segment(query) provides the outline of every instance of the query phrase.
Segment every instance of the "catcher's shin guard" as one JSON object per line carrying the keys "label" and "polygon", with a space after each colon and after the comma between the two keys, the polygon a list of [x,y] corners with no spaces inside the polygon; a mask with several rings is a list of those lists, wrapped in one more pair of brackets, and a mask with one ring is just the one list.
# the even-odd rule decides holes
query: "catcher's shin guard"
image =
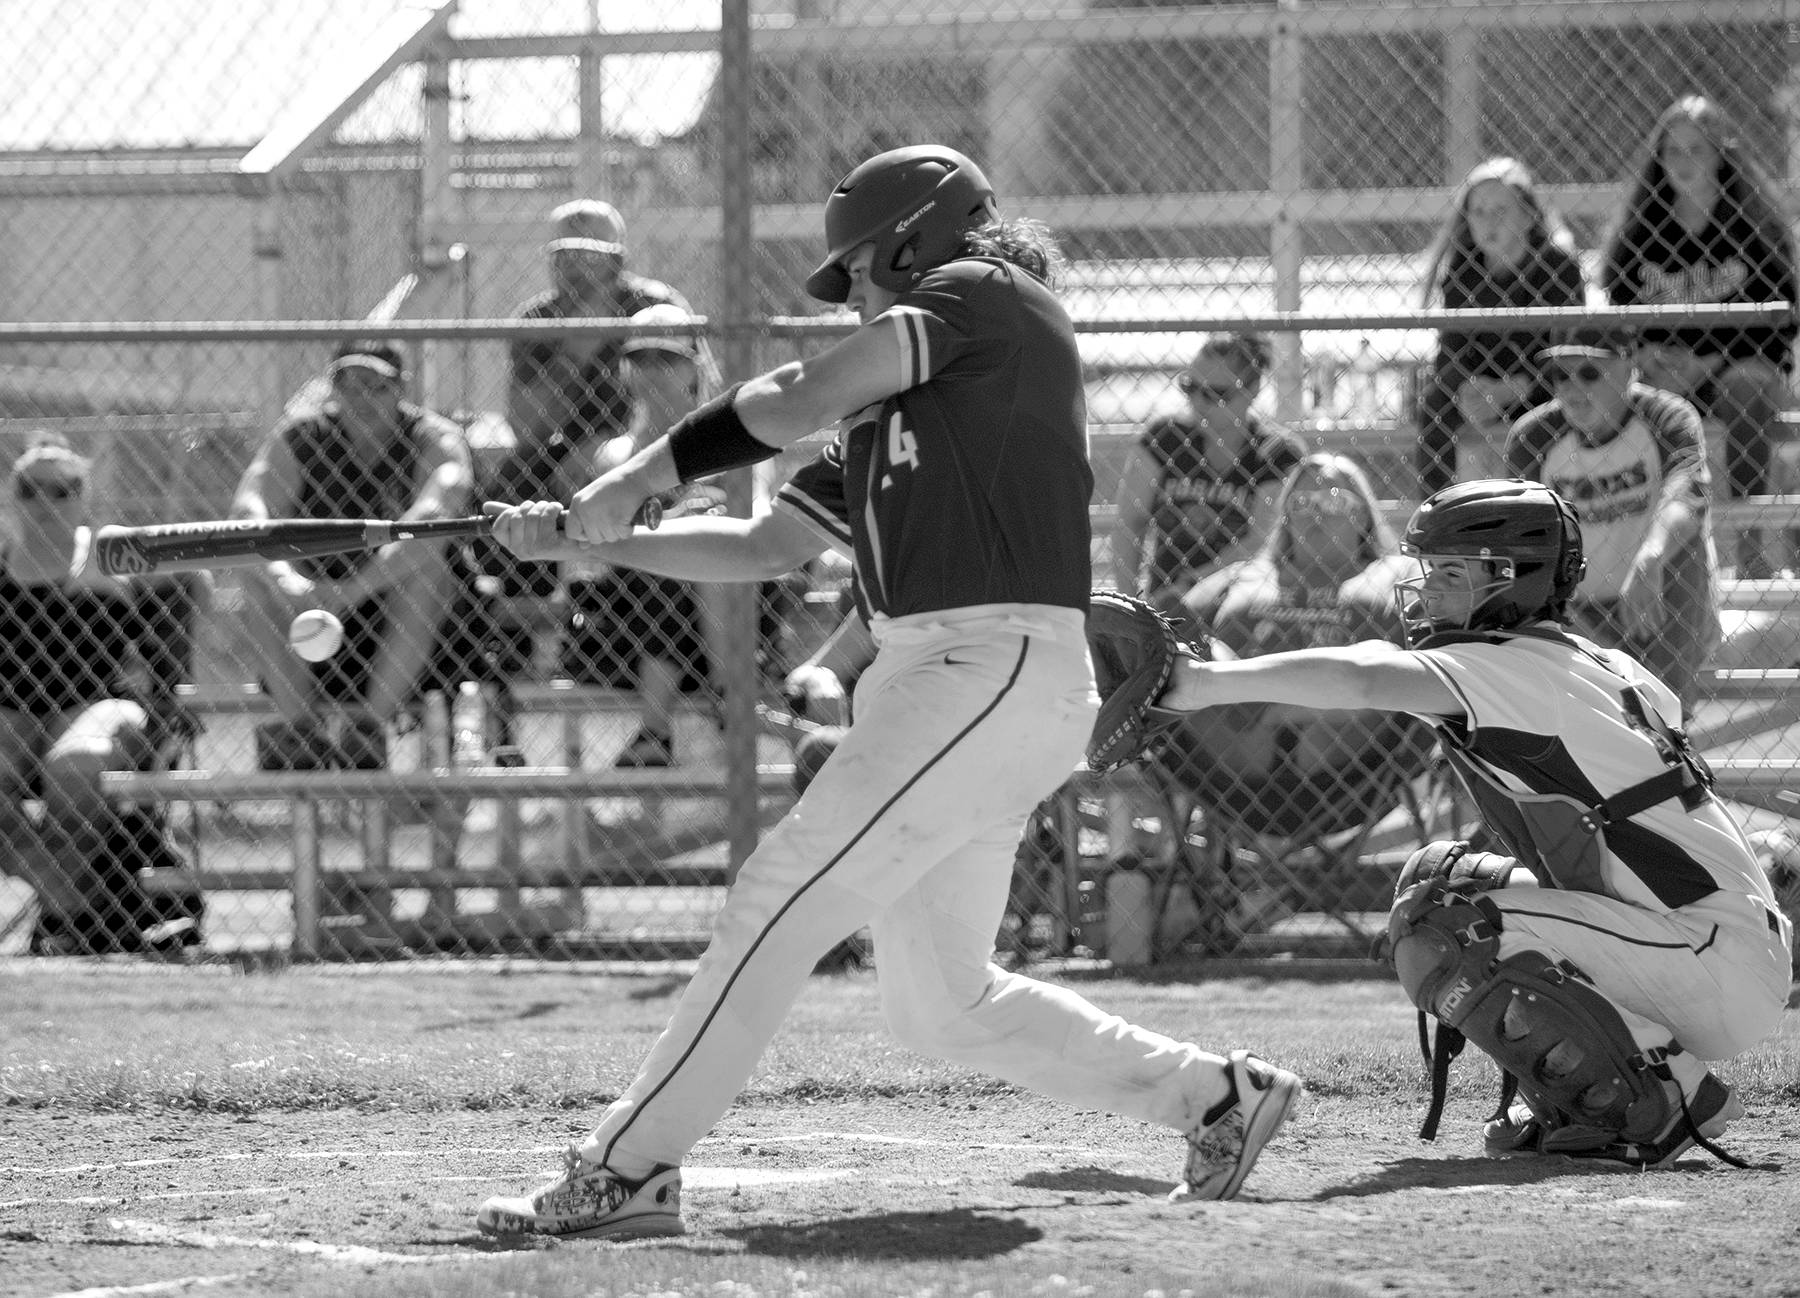
{"label": "catcher's shin guard", "polygon": [[1660,1057],[1650,1058],[1638,1048],[1616,1007],[1572,970],[1533,950],[1499,959],[1500,912],[1485,897],[1466,898],[1437,882],[1417,885],[1396,902],[1389,933],[1396,972],[1413,1003],[1480,1047],[1517,1079],[1519,1090],[1547,1129],[1546,1145],[1572,1150],[1619,1142],[1652,1142],[1668,1128],[1675,1115],[1679,1094]]}

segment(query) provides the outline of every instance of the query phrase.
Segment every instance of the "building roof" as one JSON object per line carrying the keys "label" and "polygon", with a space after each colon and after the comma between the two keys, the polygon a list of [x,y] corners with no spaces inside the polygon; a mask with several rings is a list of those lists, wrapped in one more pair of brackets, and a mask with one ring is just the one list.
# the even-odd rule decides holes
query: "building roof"
{"label": "building roof", "polygon": [[[405,4],[403,0],[89,0],[75,7],[58,0],[6,0],[7,38],[0,46],[0,152],[250,147],[266,134],[283,107],[304,91],[310,78],[355,54]],[[490,140],[571,137],[576,129],[575,67],[573,58],[459,64],[454,130],[460,136]],[[717,26],[717,4],[688,0],[460,0],[449,31],[456,37],[583,33],[597,10],[604,30],[697,29]],[[609,132],[642,141],[683,132],[692,124],[714,79],[715,55],[617,56],[606,60],[603,105]],[[338,139],[351,142],[411,139],[418,134],[420,70],[414,65],[389,78],[339,130]]]}

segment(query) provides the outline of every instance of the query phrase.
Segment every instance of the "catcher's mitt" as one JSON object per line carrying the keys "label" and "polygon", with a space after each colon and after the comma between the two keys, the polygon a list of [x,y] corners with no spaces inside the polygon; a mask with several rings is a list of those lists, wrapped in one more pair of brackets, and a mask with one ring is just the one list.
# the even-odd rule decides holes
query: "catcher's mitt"
{"label": "catcher's mitt", "polygon": [[1085,755],[1090,771],[1108,772],[1146,756],[1156,745],[1164,731],[1184,714],[1155,706],[1168,684],[1178,656],[1205,657],[1198,648],[1182,641],[1173,623],[1142,600],[1112,591],[1093,591],[1085,627],[1101,705]]}

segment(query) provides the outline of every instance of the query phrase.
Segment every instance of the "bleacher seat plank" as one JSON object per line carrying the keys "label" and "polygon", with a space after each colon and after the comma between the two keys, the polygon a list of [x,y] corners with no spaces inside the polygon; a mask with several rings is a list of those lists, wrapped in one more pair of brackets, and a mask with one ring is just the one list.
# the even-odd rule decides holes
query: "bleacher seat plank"
{"label": "bleacher seat plank", "polygon": [[[342,771],[220,772],[208,770],[174,770],[163,772],[108,772],[101,777],[104,789],[111,795],[130,798],[225,802],[267,799],[390,799],[439,797],[498,798],[560,798],[629,797],[642,799],[723,797],[728,787],[724,778],[696,778],[690,770],[671,768],[584,770],[556,767],[492,767],[398,771]],[[757,788],[764,793],[792,792],[792,764],[775,763],[758,766]]]}

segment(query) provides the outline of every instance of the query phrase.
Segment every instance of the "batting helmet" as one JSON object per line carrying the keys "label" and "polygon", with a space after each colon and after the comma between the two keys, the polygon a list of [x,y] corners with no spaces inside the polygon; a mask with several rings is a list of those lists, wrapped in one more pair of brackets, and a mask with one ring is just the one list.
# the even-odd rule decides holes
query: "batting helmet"
{"label": "batting helmet", "polygon": [[841,180],[825,204],[827,257],[806,280],[807,293],[818,300],[840,304],[847,299],[851,282],[842,260],[860,245],[872,241],[876,247],[869,278],[881,288],[903,293],[929,270],[953,258],[965,233],[997,217],[994,190],[980,169],[967,156],[941,145],[919,145],[890,150],[862,163]]}
{"label": "batting helmet", "polygon": [[1577,587],[1586,569],[1579,518],[1574,508],[1548,485],[1521,479],[1485,479],[1456,483],[1432,495],[1414,512],[1401,543],[1402,553],[1425,560],[1456,557],[1478,559],[1494,565],[1497,579],[1480,590],[1480,598],[1461,627],[1440,626],[1430,617],[1416,583],[1402,583],[1400,591],[1410,644],[1416,636],[1455,630],[1505,629],[1539,616],[1560,617],[1566,601]]}

